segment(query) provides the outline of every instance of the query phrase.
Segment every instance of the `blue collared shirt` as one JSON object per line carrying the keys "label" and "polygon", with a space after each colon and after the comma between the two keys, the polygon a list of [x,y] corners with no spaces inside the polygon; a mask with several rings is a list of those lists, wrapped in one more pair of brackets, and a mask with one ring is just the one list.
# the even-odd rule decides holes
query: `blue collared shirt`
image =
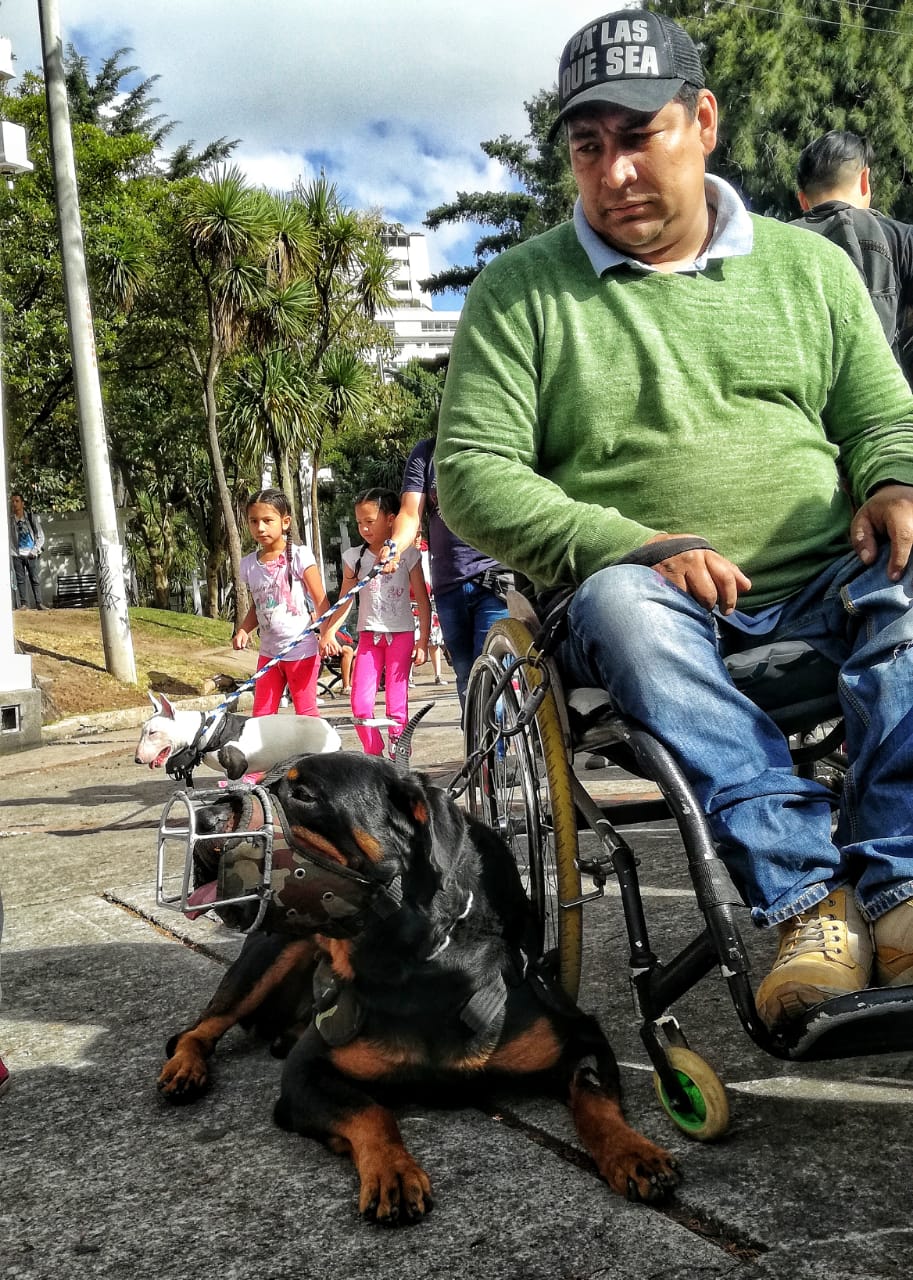
{"label": "blue collared shirt", "polygon": [[[693,264],[686,264],[676,268],[677,272],[703,271],[710,260],[747,255],[753,248],[753,224],[740,198],[732,186],[717,176],[706,174],[705,187],[708,204],[716,209],[716,220],[708,246]],[[576,234],[597,275],[625,264],[645,272],[656,271],[655,267],[620,252],[608,245],[589,224],[584,213],[581,201],[578,196],[574,209],[573,218]]]}

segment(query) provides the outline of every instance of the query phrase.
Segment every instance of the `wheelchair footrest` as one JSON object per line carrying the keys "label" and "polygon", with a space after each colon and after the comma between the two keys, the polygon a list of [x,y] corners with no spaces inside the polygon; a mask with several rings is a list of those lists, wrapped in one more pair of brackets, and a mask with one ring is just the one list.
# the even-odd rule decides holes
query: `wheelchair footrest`
{"label": "wheelchair footrest", "polygon": [[778,1049],[784,1057],[796,1060],[825,1060],[913,1049],[913,985],[903,987],[871,989],[836,997],[809,1010],[804,1016],[779,1029],[776,1039]]}

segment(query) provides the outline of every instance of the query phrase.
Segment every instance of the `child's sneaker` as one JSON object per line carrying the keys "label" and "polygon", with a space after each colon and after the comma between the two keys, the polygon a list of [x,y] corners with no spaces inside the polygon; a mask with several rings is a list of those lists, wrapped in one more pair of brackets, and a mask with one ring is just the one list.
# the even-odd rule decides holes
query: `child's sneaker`
{"label": "child's sneaker", "polygon": [[0,1060],[0,1096],[8,1090],[10,1083],[10,1077],[9,1072],[1,1057]]}

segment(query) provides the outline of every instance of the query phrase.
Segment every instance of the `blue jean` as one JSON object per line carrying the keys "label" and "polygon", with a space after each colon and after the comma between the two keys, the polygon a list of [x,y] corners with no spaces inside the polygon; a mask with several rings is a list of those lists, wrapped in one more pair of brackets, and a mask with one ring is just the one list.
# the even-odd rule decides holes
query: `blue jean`
{"label": "blue jean", "polygon": [[[833,887],[853,883],[862,915],[871,922],[913,894],[913,569],[908,567],[899,583],[887,580],[887,548],[869,569],[852,553],[838,560],[785,605],[774,630],[755,642],[647,567],[617,565],[594,574],[578,591],[569,611],[569,634],[560,656],[569,681],[607,688],[622,711],[655,734],[679,762],[707,816],[712,835],[757,924],[772,926],[820,902]],[[845,718],[849,767],[836,830],[832,840],[828,793],[818,782],[794,776],[785,738],[765,713],[736,689],[722,661],[727,654],[754,643],[802,639],[840,667],[838,692]]]}
{"label": "blue jean", "polygon": [[13,555],[12,559],[16,577],[17,590],[21,606],[27,606],[27,582],[30,583],[36,606],[40,606],[42,601],[41,592],[39,562],[37,557],[25,557],[18,555]]}
{"label": "blue jean", "polygon": [[475,658],[481,654],[487,633],[494,622],[509,615],[507,606],[499,596],[472,581],[466,581],[443,593],[435,592],[435,602],[445,645],[455,672],[460,706],[464,705],[469,674]]}

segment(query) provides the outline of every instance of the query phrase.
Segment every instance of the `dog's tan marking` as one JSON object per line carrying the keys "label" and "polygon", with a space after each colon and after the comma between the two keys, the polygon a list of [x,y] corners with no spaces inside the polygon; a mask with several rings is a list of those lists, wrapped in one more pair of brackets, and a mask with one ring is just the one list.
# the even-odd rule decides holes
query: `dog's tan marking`
{"label": "dog's tan marking", "polygon": [[286,777],[290,782],[294,782],[298,780],[300,776],[299,770],[293,765],[287,772]]}
{"label": "dog's tan marking", "polygon": [[560,1055],[561,1047],[548,1020],[542,1016],[512,1041],[502,1045],[491,1055],[488,1064],[491,1069],[521,1074],[549,1069],[556,1063]]}
{"label": "dog's tan marking", "polygon": [[382,1079],[405,1067],[409,1067],[420,1061],[420,1055],[413,1050],[400,1046],[383,1044],[360,1037],[346,1045],[334,1048],[330,1056],[333,1063],[342,1073],[361,1080]]}
{"label": "dog's tan marking", "polygon": [[292,825],[290,829],[295,837],[303,843],[335,862],[346,865],[346,860],[343,854],[329,841],[319,834],[299,825]]}
{"label": "dog's tan marking", "polygon": [[383,851],[379,842],[367,832],[358,828],[353,828],[353,835],[355,842],[368,859],[375,863],[381,862],[383,857]]}
{"label": "dog's tan marking", "polygon": [[[670,1154],[631,1128],[623,1116],[619,1100],[604,1093],[578,1072],[572,1081],[570,1103],[577,1132],[595,1161],[600,1174],[617,1194],[649,1202],[661,1200],[678,1181],[676,1165]],[[638,1194],[632,1197],[632,1187]]]}
{"label": "dog's tan marking", "polygon": [[432,1207],[431,1184],[428,1176],[407,1151],[395,1120],[390,1112],[378,1106],[369,1106],[364,1110],[347,1117],[338,1124],[333,1140],[334,1150],[347,1150],[355,1165],[360,1181],[359,1212],[380,1222],[417,1219]]}
{"label": "dog's tan marking", "polygon": [[429,813],[427,808],[422,801],[417,801],[413,807],[413,815],[417,821],[423,825],[427,824],[429,820]]}
{"label": "dog's tan marking", "polygon": [[355,974],[351,958],[351,941],[332,938],[319,934],[315,940],[320,947],[329,957],[334,974],[342,979],[350,981],[354,980]]}
{"label": "dog's tan marking", "polygon": [[299,965],[311,963],[315,948],[312,940],[307,939],[289,943],[239,1003],[225,1013],[205,1015],[195,1026],[179,1037],[172,1055],[165,1064],[159,1079],[159,1088],[164,1092],[180,1091],[190,1085],[202,1087],[207,1077],[206,1061],[211,1055],[221,1037],[248,1014],[252,1014],[273,990]]}

